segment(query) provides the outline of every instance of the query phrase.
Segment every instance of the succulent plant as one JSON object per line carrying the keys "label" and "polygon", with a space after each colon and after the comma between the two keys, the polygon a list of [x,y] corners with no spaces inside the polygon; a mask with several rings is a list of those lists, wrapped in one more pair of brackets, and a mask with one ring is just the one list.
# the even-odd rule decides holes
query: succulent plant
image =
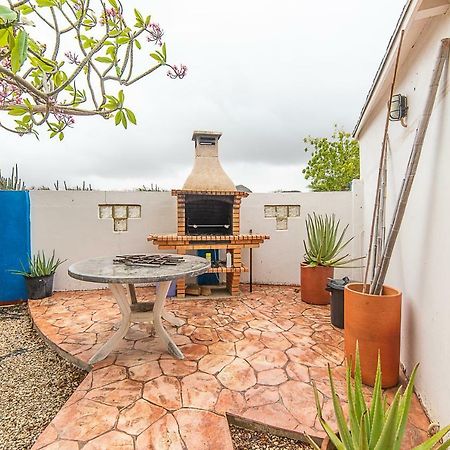
{"label": "succulent plant", "polygon": [[[363,395],[359,353],[357,348],[355,364],[354,382],[351,381],[351,363],[347,364],[347,380],[348,422],[345,418],[339,397],[336,392],[330,367],[328,365],[328,371],[335,417],[339,428],[335,433],[331,426],[324,420],[318,392],[314,384],[314,390],[319,420],[324,430],[337,450],[400,450],[402,441],[405,431],[413,393],[413,387],[418,365],[415,366],[405,390],[400,387],[389,406],[382,392],[382,375],[379,357],[375,383],[370,407],[367,406]],[[442,444],[438,445],[441,440],[450,430],[450,424],[412,450],[442,450],[450,448],[450,440]],[[314,449],[320,450],[319,446],[309,437],[310,442]]]}
{"label": "succulent plant", "polygon": [[21,261],[22,270],[16,270],[11,272],[28,278],[32,277],[36,277],[47,276],[53,274],[57,269],[65,260],[55,259],[55,251],[52,252],[52,256],[50,258],[46,257],[44,252],[39,251],[31,257],[28,258],[28,271],[25,267]]}
{"label": "succulent plant", "polygon": [[326,215],[323,216],[313,213],[313,215],[308,214],[306,219],[307,241],[303,241],[305,250],[304,263],[310,267],[321,266],[325,266],[342,267],[354,261],[362,259],[362,257],[356,258],[349,258],[349,253],[342,255],[342,250],[353,240],[353,236],[345,241],[345,236],[348,226],[347,224],[341,232],[340,227],[340,220],[336,220],[334,214],[330,216]]}

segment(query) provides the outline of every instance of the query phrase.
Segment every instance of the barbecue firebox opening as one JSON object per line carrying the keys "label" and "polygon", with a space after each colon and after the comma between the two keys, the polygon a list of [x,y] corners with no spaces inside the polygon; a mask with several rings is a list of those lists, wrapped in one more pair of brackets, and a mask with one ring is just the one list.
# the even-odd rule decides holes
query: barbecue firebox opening
{"label": "barbecue firebox opening", "polygon": [[191,235],[233,235],[233,204],[234,200],[233,196],[209,195],[186,195],[185,224],[186,234]]}

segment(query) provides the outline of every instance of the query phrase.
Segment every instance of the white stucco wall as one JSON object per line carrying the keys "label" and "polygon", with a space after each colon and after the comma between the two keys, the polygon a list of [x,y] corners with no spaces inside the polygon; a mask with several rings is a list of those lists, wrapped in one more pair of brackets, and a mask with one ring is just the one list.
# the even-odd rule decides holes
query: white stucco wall
{"label": "white stucco wall", "polygon": [[[125,253],[157,251],[156,247],[146,241],[149,233],[176,233],[176,200],[170,193],[136,192],[31,191],[32,251],[43,250],[50,252],[55,249],[58,257],[67,260],[57,272],[55,279],[55,290],[87,289],[99,286],[74,280],[67,275],[67,267],[73,262],[91,257],[113,255]],[[350,224],[348,235],[356,234],[354,250],[359,255],[362,219],[354,219],[361,215],[360,188],[355,188],[354,192],[253,194],[242,200],[241,217],[241,233],[248,233],[251,228],[254,233],[264,233],[272,236],[261,247],[253,251],[253,281],[257,283],[280,284],[299,284],[299,264],[303,255],[302,241],[305,237],[305,218],[307,213],[313,212],[335,214],[345,224]],[[98,204],[141,204],[141,219],[128,219],[128,232],[113,232],[113,219],[99,219],[98,214]],[[300,205],[301,210],[300,217],[288,218],[288,230],[276,230],[276,219],[264,217],[264,205]],[[243,249],[244,263],[248,265],[249,249]],[[352,271],[340,269],[335,273],[342,277]],[[242,281],[248,281],[248,274],[243,274]],[[353,229],[353,223],[357,224],[358,229]],[[358,206],[354,209],[355,201]]]}
{"label": "white stucco wall", "polygon": [[[450,423],[450,389],[448,379],[450,371],[450,296],[447,283],[450,273],[450,235],[449,231],[450,215],[450,158],[449,95],[448,64],[444,70],[411,195],[386,281],[403,291],[401,359],[409,375],[415,363],[420,363],[416,384],[416,389],[431,417],[445,425]],[[400,67],[396,92],[407,96],[409,107],[407,128],[402,127],[400,123],[391,123],[389,132],[391,145],[388,174],[388,226],[402,181],[417,127],[424,106],[432,71],[442,38],[450,36],[450,17],[446,15],[435,18],[422,32],[404,64]],[[385,106],[388,94],[386,88],[384,94],[378,97],[378,104],[367,120],[358,137],[361,145],[361,176],[363,180],[365,204],[364,221],[367,239],[369,232],[385,116]]]}

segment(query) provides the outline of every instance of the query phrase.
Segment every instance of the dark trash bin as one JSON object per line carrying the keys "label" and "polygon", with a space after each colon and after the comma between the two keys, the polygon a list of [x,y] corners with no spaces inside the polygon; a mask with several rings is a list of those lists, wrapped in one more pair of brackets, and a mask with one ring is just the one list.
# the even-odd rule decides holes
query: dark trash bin
{"label": "dark trash bin", "polygon": [[330,302],[331,310],[331,323],[336,327],[342,329],[344,328],[344,286],[350,282],[349,277],[345,277],[341,279],[331,279],[328,281],[326,290],[331,292],[331,298]]}

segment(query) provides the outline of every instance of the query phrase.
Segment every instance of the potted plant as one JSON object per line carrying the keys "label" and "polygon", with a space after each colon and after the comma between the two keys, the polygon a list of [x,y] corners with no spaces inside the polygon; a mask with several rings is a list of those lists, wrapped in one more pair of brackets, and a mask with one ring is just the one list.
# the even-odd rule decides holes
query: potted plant
{"label": "potted plant", "polygon": [[50,258],[46,257],[44,252],[38,251],[36,254],[28,258],[28,269],[25,268],[21,261],[22,269],[23,270],[13,271],[15,274],[24,276],[29,299],[38,299],[51,296],[53,293],[53,283],[54,275],[57,269],[65,260],[56,259],[54,250]]}
{"label": "potted plant", "polygon": [[[413,391],[414,381],[418,365],[414,368],[407,386],[402,393],[402,387],[398,389],[390,405],[389,406],[382,392],[382,378],[380,357],[378,360],[375,384],[369,407],[366,403],[362,388],[361,370],[358,350],[356,350],[355,373],[354,382],[351,381],[351,364],[347,364],[347,387],[348,419],[346,421],[340,399],[336,392],[330,367],[328,365],[328,371],[334,411],[338,428],[335,432],[329,424],[324,420],[318,390],[314,384],[314,390],[319,421],[327,435],[320,448],[311,437],[309,441],[315,450],[330,450],[334,449],[345,450],[386,450],[400,450],[406,427]],[[450,440],[436,447],[444,436],[450,431],[450,424],[412,450],[443,450],[450,447]]]}
{"label": "potted plant", "polygon": [[305,252],[304,259],[300,266],[301,288],[301,296],[303,301],[310,304],[322,305],[330,303],[330,294],[327,290],[327,281],[333,277],[335,267],[342,267],[360,258],[349,259],[349,254],[342,255],[342,252],[353,238],[345,240],[345,236],[348,226],[347,224],[341,232],[340,227],[340,220],[336,220],[334,214],[330,216],[326,215],[323,216],[313,213],[313,215],[308,214],[306,220],[307,241],[303,241]]}

